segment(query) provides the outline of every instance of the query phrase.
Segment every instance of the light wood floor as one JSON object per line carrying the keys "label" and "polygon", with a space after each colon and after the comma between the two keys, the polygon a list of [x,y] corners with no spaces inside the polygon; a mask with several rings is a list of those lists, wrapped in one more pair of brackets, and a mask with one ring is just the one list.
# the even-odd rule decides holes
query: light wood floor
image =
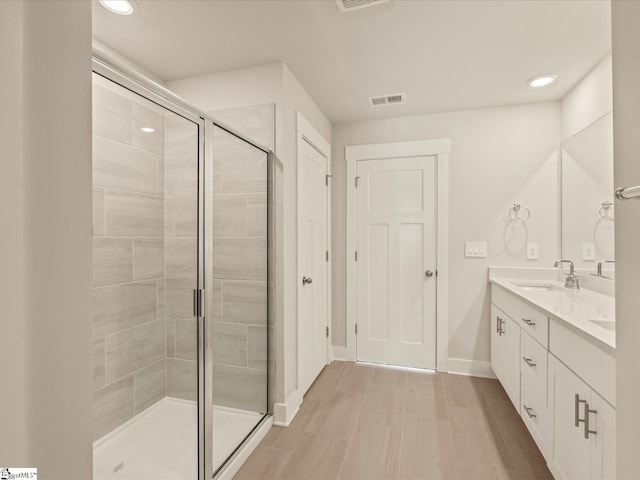
{"label": "light wood floor", "polygon": [[412,371],[344,362],[334,362],[326,367],[305,396],[303,405],[289,428],[274,427],[235,476],[237,480],[308,479],[553,479],[542,456],[498,381],[454,375]]}

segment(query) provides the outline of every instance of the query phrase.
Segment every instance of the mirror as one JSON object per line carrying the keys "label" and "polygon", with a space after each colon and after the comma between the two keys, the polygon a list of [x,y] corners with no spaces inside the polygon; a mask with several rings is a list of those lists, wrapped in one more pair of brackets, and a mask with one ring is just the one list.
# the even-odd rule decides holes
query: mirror
{"label": "mirror", "polygon": [[[613,141],[613,120],[612,111],[562,143],[561,173],[562,257],[571,259],[575,262],[576,268],[588,273],[596,273],[598,261],[614,260],[614,226]],[[613,278],[614,268],[612,264],[604,264],[603,276]]]}

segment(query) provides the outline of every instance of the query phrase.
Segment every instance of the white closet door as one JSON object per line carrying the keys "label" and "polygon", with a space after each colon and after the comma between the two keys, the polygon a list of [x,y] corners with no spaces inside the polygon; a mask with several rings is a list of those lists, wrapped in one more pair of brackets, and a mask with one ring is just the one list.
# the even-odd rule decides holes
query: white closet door
{"label": "white closet door", "polygon": [[308,389],[327,362],[328,343],[327,332],[327,305],[328,285],[326,253],[327,247],[327,204],[325,178],[327,170],[327,159],[306,141],[302,141],[299,162],[299,203],[300,213],[298,265],[299,276],[298,283],[299,344],[298,348],[299,362],[299,388],[302,394]]}

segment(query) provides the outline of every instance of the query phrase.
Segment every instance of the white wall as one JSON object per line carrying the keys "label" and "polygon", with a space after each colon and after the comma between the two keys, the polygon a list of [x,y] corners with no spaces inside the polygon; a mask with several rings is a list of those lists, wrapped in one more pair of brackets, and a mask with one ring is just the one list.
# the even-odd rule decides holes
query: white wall
{"label": "white wall", "polygon": [[282,62],[272,64],[178,80],[166,83],[169,89],[199,109],[207,112],[268,103],[276,103],[276,129],[275,152],[283,165],[276,175],[276,286],[277,292],[276,304],[276,402],[280,404],[295,401],[297,392],[297,272],[297,168],[296,131],[296,111],[300,111],[329,143],[331,139],[331,124],[295,77]]}
{"label": "white wall", "polygon": [[565,95],[561,101],[562,129],[562,141],[566,140],[580,131],[612,110],[613,106],[612,91],[612,57],[609,55],[600,62],[578,83]]}
{"label": "white wall", "polygon": [[298,240],[297,229],[297,111],[299,111],[330,145],[331,141],[331,124],[286,65],[284,65],[284,91],[283,126],[285,138],[283,146],[278,150],[278,154],[285,165],[284,192],[284,253],[284,287],[285,319],[284,342],[285,360],[287,367],[285,381],[286,386],[285,399],[289,398],[297,389],[298,383],[298,351],[297,347],[298,335],[297,325],[298,317],[297,294],[298,277],[297,254]]}
{"label": "white wall", "polygon": [[23,138],[22,132],[23,116],[23,83],[22,66],[23,9],[20,1],[0,2],[0,56],[3,64],[0,70],[0,103],[2,107],[0,117],[0,206],[0,218],[3,226],[0,238],[0,357],[0,377],[2,388],[0,399],[0,423],[3,431],[11,434],[0,434],[0,465],[26,466],[25,393],[25,338],[23,298],[24,273],[22,268],[23,256],[23,202],[22,198]]}
{"label": "white wall", "polygon": [[42,478],[61,479],[86,479],[92,477],[92,348],[91,197],[91,3],[68,1],[30,1],[24,3],[24,270],[25,279],[26,355],[27,463],[38,467]]}
{"label": "white wall", "polygon": [[171,81],[166,83],[167,88],[201,110],[206,112],[269,103],[281,103],[283,99],[283,68],[282,63],[272,63],[253,67],[225,72],[215,73]]}
{"label": "white wall", "polygon": [[165,82],[161,79],[120,54],[105,44],[94,38],[92,40],[92,49],[94,54],[98,57],[109,62],[111,64],[120,66],[125,69],[133,70],[162,86],[165,86]]}
{"label": "white wall", "polygon": [[[558,102],[498,108],[340,124],[334,126],[332,147],[333,183],[332,209],[333,221],[333,345],[345,346],[346,335],[345,308],[345,225],[346,181],[350,186],[353,179],[345,179],[344,146],[351,145],[440,138],[451,138],[450,174],[449,309],[449,358],[485,362],[490,360],[489,306],[490,298],[487,281],[488,265],[534,266],[549,267],[559,254],[559,236],[557,150],[560,140],[560,106]],[[514,202],[521,202],[531,209],[531,218],[525,226],[509,224],[506,220],[509,209]],[[489,256],[485,259],[464,259],[464,241],[488,241]],[[540,243],[540,257],[539,261],[526,261],[526,241]]]}
{"label": "white wall", "polygon": [[0,379],[2,383],[0,414],[0,463],[4,466],[35,466],[44,479],[86,479],[92,477],[91,357],[91,4],[86,2],[62,1],[0,2],[0,49],[2,60],[2,115],[0,123],[2,159],[0,163],[0,212],[3,223],[0,278],[0,315],[2,344],[0,348]]}
{"label": "white wall", "polygon": [[[616,202],[615,238],[616,242],[616,297],[617,423],[617,478],[624,479],[638,478],[640,470],[640,412],[637,407],[640,396],[640,382],[638,374],[638,366],[640,362],[640,297],[638,293],[638,272],[640,268],[640,203],[636,200]],[[640,2],[612,1],[613,46],[614,156],[614,177],[616,187],[640,185],[640,111],[638,107],[640,103],[640,58],[639,54],[640,32],[638,25],[640,18]]]}

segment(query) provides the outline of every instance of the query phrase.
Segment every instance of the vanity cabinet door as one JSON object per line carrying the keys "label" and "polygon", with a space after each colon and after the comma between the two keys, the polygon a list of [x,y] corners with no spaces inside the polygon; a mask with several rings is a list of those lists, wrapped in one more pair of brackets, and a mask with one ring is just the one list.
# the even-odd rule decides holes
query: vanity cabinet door
{"label": "vanity cabinet door", "polygon": [[597,433],[589,435],[591,443],[591,479],[616,479],[616,410],[594,391],[592,391],[589,409],[592,410],[589,417],[589,429]]}
{"label": "vanity cabinet door", "polygon": [[590,441],[584,438],[584,424],[586,403],[590,400],[591,390],[585,383],[558,360],[550,355],[549,390],[553,395],[554,415],[553,430],[554,438],[551,470],[556,479],[587,479],[591,477]]}
{"label": "vanity cabinet door", "polygon": [[506,317],[493,303],[491,306],[491,366],[495,374],[499,379],[503,376],[502,373],[501,368],[504,364],[504,360],[503,345],[501,337],[502,320]]}
{"label": "vanity cabinet door", "polygon": [[520,328],[516,323],[497,307],[492,304],[491,309],[491,365],[495,373],[518,412],[520,412]]}

